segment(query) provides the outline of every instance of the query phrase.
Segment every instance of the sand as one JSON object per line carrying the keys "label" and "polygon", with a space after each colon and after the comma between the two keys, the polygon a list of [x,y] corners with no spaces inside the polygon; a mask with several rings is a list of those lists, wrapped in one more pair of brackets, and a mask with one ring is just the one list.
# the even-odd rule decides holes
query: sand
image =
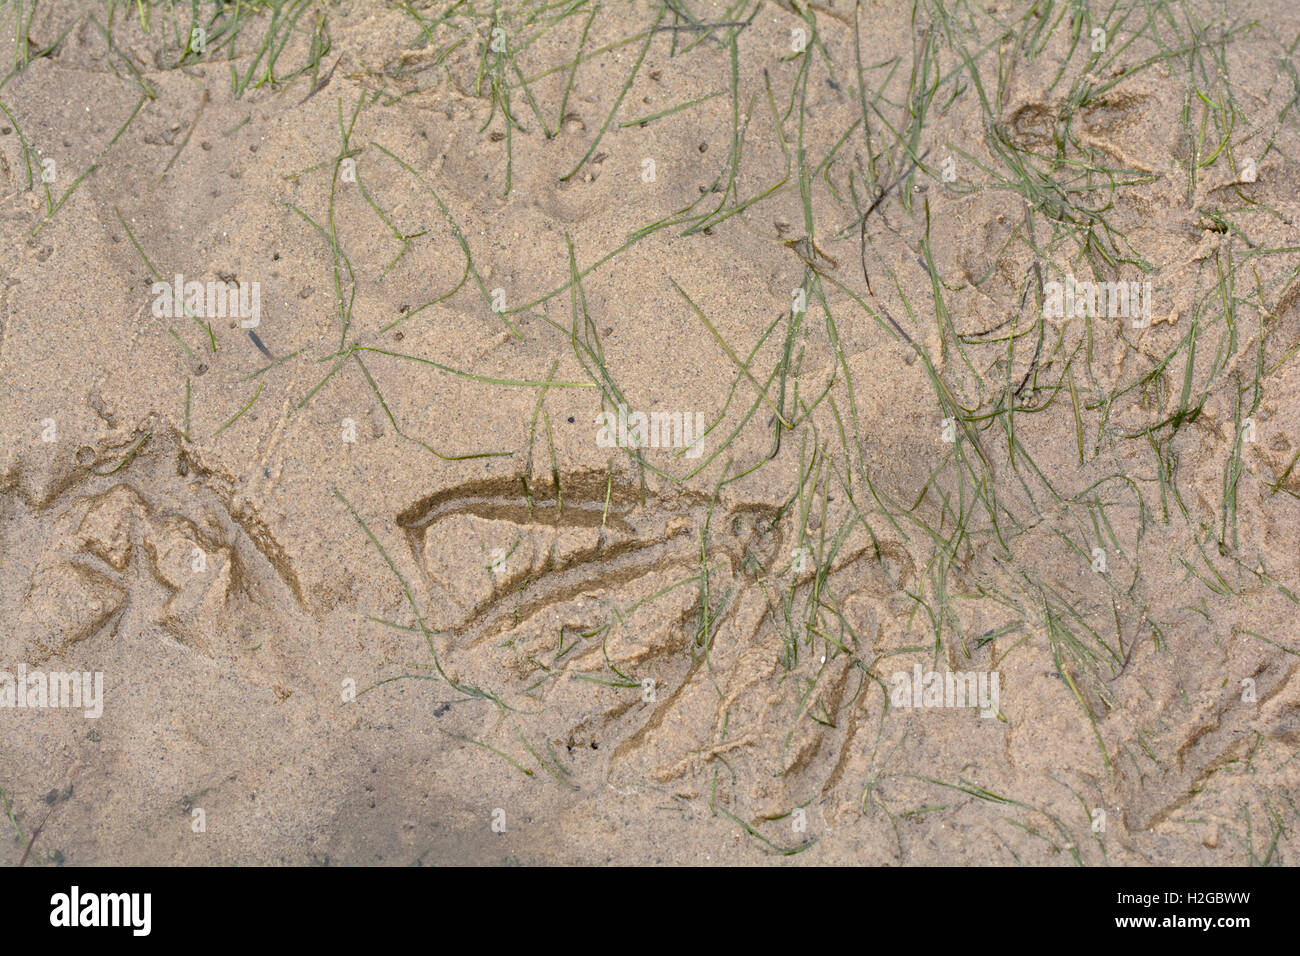
{"label": "sand", "polygon": [[47,2],[6,11],[0,127],[0,621],[0,862],[7,864],[1292,864],[1299,853],[1300,629],[1300,230],[1300,8],[1280,2],[1093,5],[1001,3],[376,3],[301,3],[176,6]]}

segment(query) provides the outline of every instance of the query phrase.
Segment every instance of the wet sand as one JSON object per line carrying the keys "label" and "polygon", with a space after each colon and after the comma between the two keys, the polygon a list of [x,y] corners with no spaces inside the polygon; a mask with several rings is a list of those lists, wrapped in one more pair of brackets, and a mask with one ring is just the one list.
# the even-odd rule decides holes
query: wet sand
{"label": "wet sand", "polygon": [[[1073,6],[741,2],[725,4],[299,4],[191,23],[188,6],[59,3],[7,14],[0,105],[0,524],[0,860],[2,864],[719,864],[1275,865],[1295,863],[1300,733],[1300,389],[1299,10],[1282,3],[1122,5],[1075,22]],[[101,675],[100,716],[69,700],[54,674]]]}

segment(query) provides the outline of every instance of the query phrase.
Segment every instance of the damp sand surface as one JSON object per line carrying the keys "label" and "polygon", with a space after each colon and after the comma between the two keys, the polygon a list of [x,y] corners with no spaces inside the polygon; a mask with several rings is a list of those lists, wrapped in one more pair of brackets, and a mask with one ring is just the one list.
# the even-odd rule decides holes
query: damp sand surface
{"label": "damp sand surface", "polygon": [[[1300,11],[1285,2],[1077,5],[868,2],[579,3],[256,3],[194,16],[188,4],[42,3],[6,8],[0,106],[0,535],[0,705],[25,673],[33,706],[0,706],[0,864],[733,864],[1272,865],[1296,863],[1300,784],[1300,200]],[[102,676],[101,715],[71,705],[65,674]]]}

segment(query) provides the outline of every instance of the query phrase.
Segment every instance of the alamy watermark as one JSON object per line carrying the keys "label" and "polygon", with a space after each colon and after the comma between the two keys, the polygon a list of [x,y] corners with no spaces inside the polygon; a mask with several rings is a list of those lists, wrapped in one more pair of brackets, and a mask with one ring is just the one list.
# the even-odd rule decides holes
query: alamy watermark
{"label": "alamy watermark", "polygon": [[61,708],[84,709],[85,718],[96,719],[103,714],[103,672],[59,672],[27,671],[26,663],[19,663],[17,675],[0,670],[0,708],[29,709]]}
{"label": "alamy watermark", "polygon": [[147,892],[117,893],[82,893],[78,885],[73,885],[68,893],[56,893],[51,898],[50,926],[58,928],[93,927],[129,927],[135,937],[150,936],[152,894]]}
{"label": "alamy watermark", "polygon": [[176,274],[172,283],[161,281],[153,283],[150,290],[153,295],[152,315],[157,318],[171,318],[186,315],[191,317],[209,319],[231,317],[239,318],[241,328],[252,329],[260,325],[260,286],[259,282],[209,281],[205,283],[195,280],[185,282],[183,274]]}
{"label": "alamy watermark", "polygon": [[629,413],[627,406],[620,404],[617,412],[605,411],[596,416],[595,423],[600,426],[595,437],[598,447],[649,448],[684,448],[686,458],[698,458],[704,451],[702,440],[705,430],[705,416],[703,412],[653,412],[649,414],[637,411]]}
{"label": "alamy watermark", "polygon": [[1052,281],[1044,284],[1043,314],[1045,318],[1132,318],[1134,328],[1147,328],[1151,321],[1152,282],[1080,282],[1071,274],[1067,274],[1064,282]]}
{"label": "alamy watermark", "polygon": [[938,707],[978,707],[982,718],[996,717],[999,713],[999,672],[923,672],[921,665],[916,663],[912,672],[895,672],[891,679],[890,704],[901,708],[920,707],[927,708]]}

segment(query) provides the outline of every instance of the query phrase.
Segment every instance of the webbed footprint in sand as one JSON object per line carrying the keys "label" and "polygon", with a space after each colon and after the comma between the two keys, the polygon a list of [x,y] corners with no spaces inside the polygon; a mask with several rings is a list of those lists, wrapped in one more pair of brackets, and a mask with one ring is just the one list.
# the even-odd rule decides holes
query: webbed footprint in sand
{"label": "webbed footprint in sand", "polygon": [[296,601],[291,589],[243,526],[230,512],[219,489],[212,486],[173,436],[152,435],[121,469],[105,475],[88,468],[48,505],[36,511],[14,494],[8,496],[7,509],[24,513],[22,548],[10,548],[18,579],[27,581],[22,593],[10,595],[21,605],[13,616],[16,625],[6,639],[5,658],[37,664],[52,657],[65,657],[79,644],[92,656],[99,642],[113,640],[125,615],[135,615],[135,622],[207,657],[229,661],[245,660],[250,640],[266,630],[273,611],[279,613]]}
{"label": "webbed footprint in sand", "polygon": [[[823,589],[850,598],[855,615],[873,607],[871,621],[890,615],[890,600],[914,573],[907,551],[891,540],[854,542],[819,569],[787,548],[792,523],[779,507],[760,503],[723,503],[694,491],[645,492],[600,473],[562,475],[559,493],[526,495],[518,479],[463,485],[422,500],[398,515],[427,591],[427,620],[446,668],[461,680],[500,694],[509,706],[538,715],[545,733],[554,740],[599,739],[608,755],[608,772],[619,780],[671,782],[686,793],[698,786],[689,781],[720,759],[730,766],[749,761],[814,793],[848,755],[841,745],[855,730],[850,713],[865,687],[877,629],[842,635],[843,651],[813,652],[805,640],[791,637],[790,600]],[[769,812],[790,801],[785,786],[768,786]]]}

